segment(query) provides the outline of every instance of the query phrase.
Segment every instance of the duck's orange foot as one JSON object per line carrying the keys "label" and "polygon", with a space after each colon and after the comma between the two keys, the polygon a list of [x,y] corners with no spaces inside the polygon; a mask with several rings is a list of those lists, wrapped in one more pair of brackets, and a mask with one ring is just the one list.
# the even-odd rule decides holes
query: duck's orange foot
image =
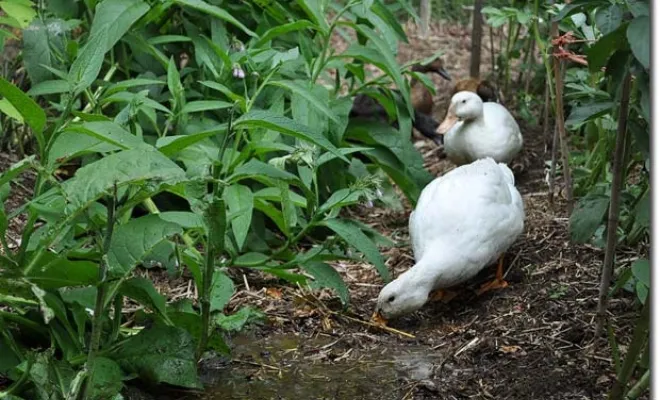
{"label": "duck's orange foot", "polygon": [[457,296],[458,294],[459,293],[453,291],[441,289],[432,292],[429,296],[429,301],[434,302],[438,301],[442,301],[443,303],[447,303]]}
{"label": "duck's orange foot", "polygon": [[481,296],[482,295],[488,291],[498,289],[502,289],[508,287],[508,283],[504,280],[495,279],[495,280],[486,283],[481,286],[479,290],[476,291],[477,296]]}

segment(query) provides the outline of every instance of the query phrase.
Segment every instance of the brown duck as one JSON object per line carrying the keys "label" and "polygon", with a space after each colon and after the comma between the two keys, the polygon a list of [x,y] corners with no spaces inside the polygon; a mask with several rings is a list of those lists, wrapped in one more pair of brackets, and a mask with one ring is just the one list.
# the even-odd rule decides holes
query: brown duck
{"label": "brown duck", "polygon": [[483,102],[500,102],[497,89],[494,84],[488,81],[471,78],[458,81],[454,87],[451,96],[461,91],[468,91],[476,93],[481,98]]}
{"label": "brown duck", "polygon": [[[411,88],[411,100],[414,110],[414,117],[413,126],[426,137],[432,140],[438,145],[442,144],[442,136],[437,135],[435,131],[440,124],[432,117],[433,97],[430,91],[420,82],[414,78],[410,82]],[[374,118],[387,121],[388,117],[387,111],[378,101],[366,94],[359,94],[355,99],[349,117],[352,118],[365,118],[370,119]],[[436,73],[445,79],[451,81],[451,77],[445,69],[441,58],[437,58],[433,61],[425,65],[417,64],[413,65],[411,70],[415,72],[427,73],[431,72]],[[398,128],[398,122],[394,121],[392,125]],[[397,89],[392,91],[398,93]]]}

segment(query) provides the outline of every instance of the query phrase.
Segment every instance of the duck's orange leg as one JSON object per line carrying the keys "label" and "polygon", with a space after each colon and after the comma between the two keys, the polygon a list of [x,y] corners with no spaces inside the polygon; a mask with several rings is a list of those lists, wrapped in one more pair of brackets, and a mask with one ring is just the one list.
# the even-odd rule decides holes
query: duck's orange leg
{"label": "duck's orange leg", "polygon": [[441,301],[445,303],[447,303],[452,300],[452,299],[458,295],[458,293],[454,291],[443,289],[439,289],[430,293],[429,298],[429,302]]}
{"label": "duck's orange leg", "polygon": [[504,279],[503,274],[504,254],[502,254],[499,259],[495,280],[486,283],[482,285],[480,289],[477,292],[478,297],[489,290],[505,288],[509,285]]}

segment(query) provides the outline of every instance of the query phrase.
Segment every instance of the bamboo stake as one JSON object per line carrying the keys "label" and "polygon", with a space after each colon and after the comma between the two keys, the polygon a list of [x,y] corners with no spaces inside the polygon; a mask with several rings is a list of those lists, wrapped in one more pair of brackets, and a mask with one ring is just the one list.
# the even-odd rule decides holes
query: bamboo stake
{"label": "bamboo stake", "polygon": [[623,174],[625,166],[623,164],[628,131],[627,126],[631,84],[631,76],[629,72],[623,83],[621,93],[621,97],[614,157],[612,171],[612,180],[607,228],[607,238],[604,262],[601,275],[595,332],[596,337],[600,336],[604,322],[608,299],[608,293],[611,281],[613,265],[614,265],[617,236],[617,230],[619,219],[619,213],[620,193],[622,188]]}

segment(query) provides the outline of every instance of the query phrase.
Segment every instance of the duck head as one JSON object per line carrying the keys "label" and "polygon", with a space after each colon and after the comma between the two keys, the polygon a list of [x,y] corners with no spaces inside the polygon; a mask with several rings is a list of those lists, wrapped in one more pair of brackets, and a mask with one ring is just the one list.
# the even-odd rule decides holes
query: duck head
{"label": "duck head", "polygon": [[483,102],[477,93],[466,91],[461,91],[452,96],[449,108],[445,118],[436,131],[438,134],[443,135],[449,131],[458,121],[469,121],[479,117],[483,112]]}
{"label": "duck head", "polygon": [[386,285],[379,294],[375,311],[372,317],[373,321],[379,324],[384,324],[390,319],[413,312],[423,307],[428,299],[430,290],[425,286],[411,280],[411,275],[404,273],[400,277]]}
{"label": "duck head", "polygon": [[425,65],[417,64],[412,67],[412,70],[416,72],[429,73],[435,73],[439,75],[446,80],[451,81],[452,79],[450,75],[444,67],[444,61],[439,57],[433,61]]}

